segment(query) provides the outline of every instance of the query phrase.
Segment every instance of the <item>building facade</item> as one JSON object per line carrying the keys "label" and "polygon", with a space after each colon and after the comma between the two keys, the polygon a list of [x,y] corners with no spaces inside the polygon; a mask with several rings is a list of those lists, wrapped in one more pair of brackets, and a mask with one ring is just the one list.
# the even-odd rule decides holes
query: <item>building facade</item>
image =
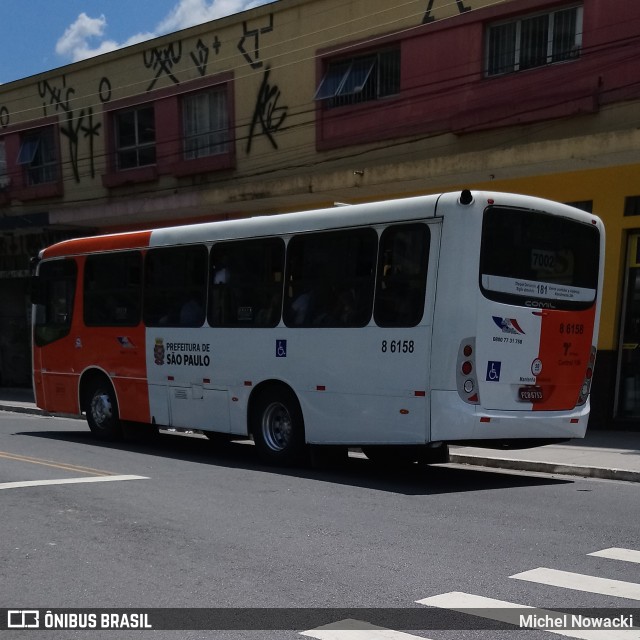
{"label": "building facade", "polygon": [[389,2],[385,0],[280,0],[258,8],[0,86],[0,290],[4,303],[0,312],[0,384],[29,385],[28,262],[43,247],[66,237],[313,208],[466,188],[485,188],[531,194],[571,203],[602,216],[607,227],[607,254],[598,360],[593,388],[593,426],[603,428],[640,425],[640,90],[640,6],[626,0],[478,0]]}

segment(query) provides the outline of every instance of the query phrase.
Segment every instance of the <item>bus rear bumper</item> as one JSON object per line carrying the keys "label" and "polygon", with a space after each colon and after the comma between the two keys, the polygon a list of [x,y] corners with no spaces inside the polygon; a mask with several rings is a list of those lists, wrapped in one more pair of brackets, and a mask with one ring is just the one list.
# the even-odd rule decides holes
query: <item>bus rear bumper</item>
{"label": "bus rear bumper", "polygon": [[586,432],[589,414],[589,402],[570,411],[507,411],[485,410],[479,405],[471,405],[463,402],[456,391],[431,391],[431,441],[441,441],[460,444],[473,442],[475,446],[485,446],[489,448],[526,448],[576,438],[583,438]]}

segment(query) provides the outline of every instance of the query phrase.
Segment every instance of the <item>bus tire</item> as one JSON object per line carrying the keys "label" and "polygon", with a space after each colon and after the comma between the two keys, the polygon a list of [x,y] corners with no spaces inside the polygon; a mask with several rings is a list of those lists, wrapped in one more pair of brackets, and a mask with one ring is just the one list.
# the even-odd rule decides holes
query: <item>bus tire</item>
{"label": "bus tire", "polygon": [[92,386],[87,394],[86,411],[86,417],[88,425],[93,435],[102,440],[116,440],[121,438],[123,433],[122,426],[119,417],[117,402],[114,391],[110,384],[100,381]]}
{"label": "bus tire", "polygon": [[259,393],[253,404],[250,417],[250,429],[260,457],[264,462],[284,466],[301,464],[304,460],[306,450],[305,441],[303,415],[298,401],[294,393],[290,390],[285,388],[271,387]]}

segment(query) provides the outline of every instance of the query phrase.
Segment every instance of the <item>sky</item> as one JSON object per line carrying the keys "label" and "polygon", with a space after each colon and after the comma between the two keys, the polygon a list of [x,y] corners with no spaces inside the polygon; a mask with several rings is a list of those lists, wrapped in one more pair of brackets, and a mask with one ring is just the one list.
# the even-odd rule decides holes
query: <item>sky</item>
{"label": "sky", "polygon": [[2,15],[0,19],[0,83],[5,83],[63,66],[73,62],[228,15],[234,14],[259,5],[267,4],[270,0],[0,0]]}

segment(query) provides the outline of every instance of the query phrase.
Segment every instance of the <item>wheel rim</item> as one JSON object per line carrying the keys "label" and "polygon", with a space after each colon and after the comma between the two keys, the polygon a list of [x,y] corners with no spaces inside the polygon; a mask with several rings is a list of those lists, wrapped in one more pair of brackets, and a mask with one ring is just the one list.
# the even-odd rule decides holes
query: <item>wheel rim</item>
{"label": "wheel rim", "polygon": [[92,398],[91,405],[91,413],[93,420],[97,427],[104,428],[108,422],[113,416],[113,409],[111,400],[107,394],[99,393]]}
{"label": "wheel rim", "polygon": [[271,450],[276,451],[282,451],[288,448],[291,444],[293,436],[293,426],[291,416],[286,406],[278,402],[274,402],[265,409],[262,419],[261,428],[264,441]]}

